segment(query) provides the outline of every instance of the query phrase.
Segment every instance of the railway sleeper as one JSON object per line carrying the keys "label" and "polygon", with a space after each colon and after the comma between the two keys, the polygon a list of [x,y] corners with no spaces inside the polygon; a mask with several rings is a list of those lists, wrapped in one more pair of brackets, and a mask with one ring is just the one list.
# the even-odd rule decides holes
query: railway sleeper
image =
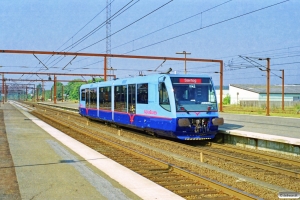
{"label": "railway sleeper", "polygon": [[191,190],[197,190],[195,189],[201,190],[199,189],[203,190],[207,190],[210,188],[204,185],[196,185],[192,186],[184,187],[186,186],[181,186],[167,187],[170,189],[171,187],[172,191],[176,191]]}
{"label": "railway sleeper", "polygon": [[171,172],[167,171],[152,171],[147,169],[135,168],[130,168],[133,170],[141,174],[143,174],[143,175],[148,177],[160,175],[161,176],[165,176]]}
{"label": "railway sleeper", "polygon": [[224,197],[202,197],[201,200],[232,200],[232,197],[226,196],[222,196]]}
{"label": "railway sleeper", "polygon": [[279,173],[271,172],[264,172],[264,175],[270,175],[274,176],[278,174]]}
{"label": "railway sleeper", "polygon": [[156,170],[154,169],[162,170],[166,170],[163,168],[159,168],[159,166],[158,165],[154,165],[149,163],[145,163],[145,161],[138,160],[136,161],[125,161],[121,163],[123,163],[129,165],[127,166],[138,167],[139,169],[150,170]]}
{"label": "railway sleeper", "polygon": [[171,182],[173,183],[169,182],[164,183],[166,182],[158,182],[158,184],[165,187],[165,186],[180,185],[193,185],[198,184],[196,182],[192,181],[179,181],[175,182]]}
{"label": "railway sleeper", "polygon": [[139,173],[143,173],[144,174],[149,173],[149,170],[147,169],[141,169],[140,167],[134,166],[126,166],[127,168],[131,168],[130,169]]}
{"label": "railway sleeper", "polygon": [[173,177],[171,176],[175,176],[177,175],[168,174],[171,172],[165,171],[154,171],[144,170],[146,171],[139,170],[140,174],[146,177],[149,177],[157,175],[164,176],[168,176]]}
{"label": "railway sleeper", "polygon": [[129,163],[133,163],[138,164],[140,162],[144,162],[142,161],[138,158],[130,158],[126,157],[128,158],[120,157],[113,157],[113,158],[116,162]]}
{"label": "railway sleeper", "polygon": [[203,196],[209,194],[219,194],[219,192],[214,190],[208,190],[204,191],[190,192],[183,193],[179,193],[179,195],[183,197],[196,196]]}
{"label": "railway sleeper", "polygon": [[179,177],[175,178],[176,177],[172,178],[163,177],[159,176],[160,177],[156,176],[154,178],[153,176],[153,181],[159,181],[157,182],[168,181],[177,181],[178,180],[179,181],[185,179],[183,177]]}

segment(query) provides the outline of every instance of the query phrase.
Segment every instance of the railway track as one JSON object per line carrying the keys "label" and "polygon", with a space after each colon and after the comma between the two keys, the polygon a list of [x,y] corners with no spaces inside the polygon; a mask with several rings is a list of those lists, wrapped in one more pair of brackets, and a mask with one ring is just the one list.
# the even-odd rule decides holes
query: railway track
{"label": "railway track", "polygon": [[[258,199],[255,196],[210,179],[206,177],[198,175],[176,166],[157,159],[150,155],[145,154],[133,149],[127,147],[118,142],[113,141],[112,138],[103,137],[97,133],[98,131],[94,129],[87,129],[86,126],[79,125],[78,123],[67,123],[60,118],[58,113],[53,113],[45,112],[45,108],[41,113],[34,111],[31,113],[34,115],[73,137],[89,146],[93,147],[97,151],[101,153],[132,170],[140,174],[158,184],[181,196],[186,199],[240,199]],[[72,129],[72,133],[70,133],[70,129]]]}
{"label": "railway track", "polygon": [[[145,136],[139,136],[135,133],[134,143],[142,142],[155,148],[161,149],[160,151],[167,151],[185,156],[186,158],[199,161],[200,153],[203,155],[203,163],[217,166],[221,168],[236,171],[247,176],[256,178],[271,184],[278,185],[292,191],[299,191],[295,183],[299,182],[299,162],[292,160],[279,158],[275,156],[272,158],[262,154],[255,154],[246,150],[233,150],[228,147],[224,147],[227,145],[220,145],[214,144],[208,147],[194,147],[182,144],[175,143],[172,141],[158,139],[149,139],[145,140]],[[50,108],[41,107],[37,109],[44,113],[46,112],[48,116],[52,111],[51,115],[55,115],[56,120],[60,114],[63,119],[71,118],[76,124],[81,124],[85,128],[89,127],[97,130],[102,125],[90,121],[85,118],[81,117],[77,114],[67,115],[63,112],[59,112]],[[267,193],[261,188],[253,187],[253,190],[248,190],[249,186],[245,188],[229,183],[225,181],[225,183],[257,195],[261,196],[261,193]],[[195,166],[191,166],[190,164],[179,164],[177,165],[186,168],[196,174],[203,174],[203,172],[207,173],[207,170],[194,170]],[[120,131],[119,129],[115,129],[109,128],[118,135],[122,132],[122,138],[128,137],[133,139],[133,137],[129,131]],[[272,194],[264,194],[262,197],[268,199],[274,199],[276,192]],[[215,180],[221,180],[215,175],[219,173],[212,174],[210,171],[209,177],[214,177]],[[163,160],[173,163],[173,159],[163,158]],[[239,185],[245,184],[245,181],[241,181],[232,179],[238,183],[243,182]],[[140,152],[150,152],[145,147]],[[285,163],[278,165],[278,162]],[[258,161],[256,165],[254,160]],[[269,168],[262,167],[260,166],[266,166]],[[241,155],[231,153],[234,152]],[[235,156],[227,156],[231,154]],[[269,169],[270,165],[273,169]],[[264,163],[260,161],[266,161]],[[253,192],[254,189],[257,192]]]}
{"label": "railway track", "polygon": [[[244,149],[237,147],[225,145],[214,143],[211,144],[212,148],[208,152],[222,154],[225,156],[227,156],[223,154],[228,154],[229,152],[231,157],[244,159],[251,160],[253,161],[253,165],[260,164],[267,170],[272,171],[276,173],[281,173],[291,177],[300,178],[300,164],[299,160],[289,158],[272,154],[256,151],[252,151],[248,149]],[[226,151],[225,153],[223,152]]]}

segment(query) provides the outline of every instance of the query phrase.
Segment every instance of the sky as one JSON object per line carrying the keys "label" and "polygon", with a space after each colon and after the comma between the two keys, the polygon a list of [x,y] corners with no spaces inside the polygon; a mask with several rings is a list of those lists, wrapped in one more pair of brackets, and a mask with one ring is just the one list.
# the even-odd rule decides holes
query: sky
{"label": "sky", "polygon": [[[284,69],[285,84],[300,84],[300,0],[294,0],[287,1],[281,0],[167,0],[111,0],[110,41],[108,39],[106,0],[53,0],[49,1],[31,0],[24,1],[14,0],[0,0],[0,50],[57,51],[61,52],[104,53],[109,52],[113,54],[176,57],[184,58],[184,54],[175,54],[184,51],[190,53],[187,58],[219,59],[224,61],[224,85],[235,84],[266,84],[266,58],[270,58],[271,78],[271,84],[281,84],[281,69]],[[0,53],[0,72],[33,72],[87,74],[103,74],[104,63],[102,57],[86,57],[39,55],[7,54]],[[184,74],[184,62],[178,61],[149,60],[112,58],[108,62],[110,69],[107,74],[113,74],[120,78],[164,72],[171,68],[173,73]],[[220,85],[220,67],[218,63],[194,62],[186,62],[187,74],[207,74],[213,77],[215,85]],[[28,79],[32,80],[49,79],[43,75],[4,75],[8,79]],[[60,76],[57,80],[71,80],[75,78],[87,80],[92,77]],[[31,82],[20,81],[15,83],[26,84]],[[53,83],[47,82],[46,87],[50,87]],[[111,45],[107,50],[107,43]]]}

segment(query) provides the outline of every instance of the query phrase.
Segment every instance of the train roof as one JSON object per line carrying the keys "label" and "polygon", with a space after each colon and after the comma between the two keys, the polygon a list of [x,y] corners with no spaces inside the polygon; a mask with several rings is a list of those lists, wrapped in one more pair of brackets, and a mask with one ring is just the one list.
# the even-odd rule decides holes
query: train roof
{"label": "train roof", "polygon": [[191,77],[196,78],[194,77],[201,78],[210,78],[212,77],[204,74],[151,74],[153,75],[139,76],[131,77],[118,79],[102,82],[92,83],[82,85],[81,88],[95,87],[100,83],[101,83],[101,86],[108,86],[114,84],[114,85],[118,84],[122,85],[122,84],[141,83],[150,82],[164,76],[171,77],[187,77],[185,78]]}

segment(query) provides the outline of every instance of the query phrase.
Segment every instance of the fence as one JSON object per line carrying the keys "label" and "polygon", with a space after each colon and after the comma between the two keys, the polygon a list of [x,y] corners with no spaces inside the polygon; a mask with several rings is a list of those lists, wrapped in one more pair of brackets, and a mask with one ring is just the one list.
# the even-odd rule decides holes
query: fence
{"label": "fence", "polygon": [[[245,107],[259,107],[263,108],[266,107],[266,101],[261,101],[241,100],[239,103],[240,106]],[[284,106],[287,107],[292,107],[298,105],[300,105],[300,101],[286,101],[285,103],[284,101]],[[282,102],[280,101],[270,101],[270,107],[273,108],[280,108],[282,106]]]}

